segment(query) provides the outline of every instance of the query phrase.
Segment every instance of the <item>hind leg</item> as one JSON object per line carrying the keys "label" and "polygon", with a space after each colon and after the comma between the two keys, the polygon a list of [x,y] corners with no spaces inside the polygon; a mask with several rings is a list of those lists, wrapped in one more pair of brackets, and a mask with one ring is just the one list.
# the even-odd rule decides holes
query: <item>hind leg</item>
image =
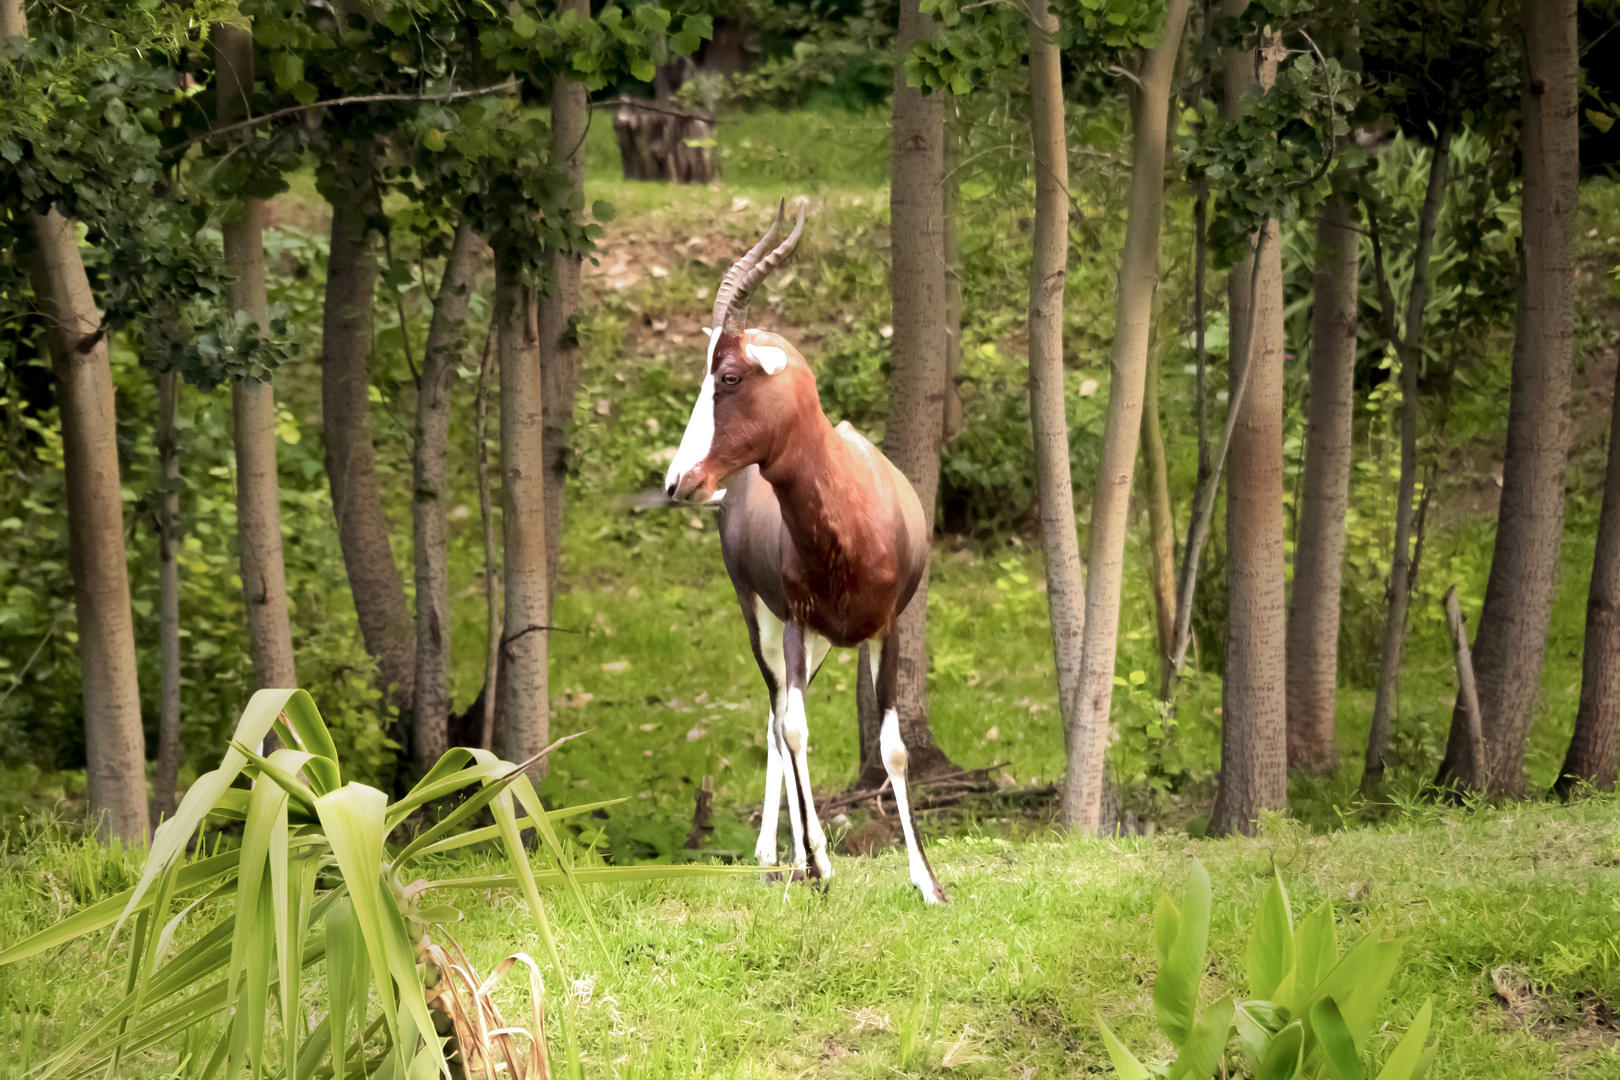
{"label": "hind leg", "polygon": [[900,728],[896,702],[897,691],[898,639],[892,635],[882,643],[876,679],[878,704],[881,715],[880,752],[893,790],[907,848],[911,880],[928,904],[947,903],[947,898],[932,870],[921,844],[910,805],[907,777],[908,755]]}

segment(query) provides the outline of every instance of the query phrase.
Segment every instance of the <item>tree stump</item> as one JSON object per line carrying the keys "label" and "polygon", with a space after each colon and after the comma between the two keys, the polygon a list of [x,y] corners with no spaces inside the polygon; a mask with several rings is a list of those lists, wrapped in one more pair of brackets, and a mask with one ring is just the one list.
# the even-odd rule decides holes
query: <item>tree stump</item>
{"label": "tree stump", "polygon": [[705,111],[679,108],[671,103],[620,97],[615,115],[614,128],[621,154],[625,179],[681,183],[707,183],[719,177],[714,152],[714,118]]}

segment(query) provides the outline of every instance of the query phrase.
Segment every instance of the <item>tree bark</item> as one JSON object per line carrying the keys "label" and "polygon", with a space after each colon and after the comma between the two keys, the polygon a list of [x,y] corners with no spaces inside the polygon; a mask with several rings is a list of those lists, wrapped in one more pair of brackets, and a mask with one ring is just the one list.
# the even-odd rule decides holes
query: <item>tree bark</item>
{"label": "tree bark", "polygon": [[[555,285],[553,294],[538,299],[538,327],[544,416],[542,440],[545,465],[545,511],[548,588],[548,606],[555,603],[564,516],[573,414],[579,379],[580,358],[571,323],[579,308],[581,258],[556,250],[550,255]],[[582,199],[583,144],[589,119],[589,105],[584,84],[560,76],[553,82],[551,94],[551,161],[562,164],[571,192]],[[590,17],[587,0],[560,0],[559,11],[575,10],[584,18]]]}
{"label": "tree bark", "polygon": [[[1270,242],[1235,268],[1229,278],[1229,326],[1243,328],[1243,341],[1233,332],[1231,356],[1247,356],[1244,398],[1231,404],[1237,415],[1228,452],[1227,531],[1229,594],[1228,629],[1222,709],[1222,757],[1219,784],[1209,824],[1209,834],[1254,833],[1260,811],[1286,808],[1285,573],[1282,452],[1284,378],[1281,246],[1275,219],[1264,225]],[[1256,80],[1267,86],[1275,79],[1276,63],[1253,50],[1235,49],[1227,56],[1225,109],[1232,120],[1240,116],[1245,89]],[[1241,14],[1247,0],[1223,0],[1227,15]]]}
{"label": "tree bark", "polygon": [[498,335],[498,322],[492,321],[485,339],[476,397],[477,476],[484,551],[484,580],[486,604],[486,654],[484,683],[480,699],[482,705],[480,747],[489,751],[495,746],[498,705],[500,700],[498,687],[501,627],[499,558],[492,498],[488,445],[488,406],[490,377],[493,361],[492,347]]}
{"label": "tree bark", "polygon": [[159,409],[157,437],[161,491],[157,507],[159,562],[160,706],[155,801],[158,818],[170,817],[176,808],[176,790],[180,752],[181,670],[178,549],[180,541],[180,477],[176,430],[180,379],[172,368],[158,375]]}
{"label": "tree bark", "polygon": [[[36,300],[46,325],[61,425],[67,492],[69,543],[81,671],[90,813],[99,835],[141,842],[149,830],[142,726],[131,603],[127,572],[115,415],[116,404],[106,336],[82,262],[73,223],[55,211],[28,216],[35,243],[31,271]],[[13,34],[27,33],[19,15]]]}
{"label": "tree bark", "polygon": [[1063,360],[1063,318],[1068,253],[1069,185],[1061,59],[1055,36],[1059,28],[1057,17],[1040,0],[1030,9],[1029,36],[1030,103],[1035,179],[1035,206],[1027,324],[1031,423],[1037,474],[1043,553],[1064,745],[1071,747],[1076,731],[1085,613],[1084,573],[1076,531]]}
{"label": "tree bark", "polygon": [[1169,0],[1163,41],[1145,54],[1132,96],[1132,176],[1124,247],[1121,256],[1107,418],[1090,523],[1079,687],[1065,693],[1073,732],[1068,741],[1068,767],[1061,814],[1066,827],[1095,834],[1103,823],[1104,758],[1112,731],[1111,707],[1130,495],[1139,440],[1150,343],[1164,187],[1168,113],[1176,59],[1190,0]]}
{"label": "tree bark", "polygon": [[944,402],[941,439],[948,444],[959,434],[963,419],[963,406],[959,389],[961,354],[962,295],[961,290],[961,261],[959,231],[960,185],[958,169],[960,162],[960,140],[955,130],[947,123],[945,127],[943,159],[944,176],[943,197],[943,255],[945,263],[945,320],[946,332]]}
{"label": "tree bark", "polygon": [[1568,797],[1581,781],[1607,792],[1614,787],[1617,770],[1617,749],[1620,745],[1620,363],[1616,366],[1616,394],[1612,403],[1607,468],[1586,614],[1581,693],[1573,736],[1553,792],[1561,798]]}
{"label": "tree bark", "polygon": [[377,269],[368,216],[376,212],[376,194],[362,162],[340,170],[334,197],[323,318],[322,371],[322,414],[328,482],[349,584],[366,650],[376,660],[379,680],[397,707],[410,712],[414,693],[414,633],[400,569],[394,560],[374,464],[368,365],[373,341],[372,315]]}
{"label": "tree bark", "polygon": [[[234,376],[231,385],[237,473],[237,498],[240,571],[256,673],[261,689],[297,687],[280,524],[275,402],[271,384],[255,379]],[[226,300],[231,312],[248,312],[265,334],[269,323],[262,240],[265,205],[260,199],[242,198],[238,213],[222,225],[224,262],[230,277]],[[217,120],[224,125],[245,116],[253,79],[254,49],[251,30],[219,24],[213,32],[217,73]]]}
{"label": "tree bark", "polygon": [[[1550,623],[1562,529],[1572,367],[1575,275],[1574,246],[1578,189],[1576,0],[1546,0],[1523,7],[1525,69],[1522,99],[1523,215],[1521,277],[1497,538],[1474,652],[1488,761],[1489,795],[1515,797],[1525,792],[1524,751],[1541,683],[1546,637]],[[1437,782],[1444,786],[1462,769],[1466,751],[1459,741],[1459,724],[1455,722]]]}
{"label": "tree bark", "polygon": [[[944,94],[925,95],[907,84],[902,59],[916,43],[933,35],[933,16],[921,11],[916,0],[903,0],[900,6],[893,98],[893,161],[891,187],[891,291],[893,304],[892,373],[883,451],[913,484],[931,532],[935,514],[945,401],[946,295],[943,250],[943,191]],[[927,719],[927,615],[928,577],[926,573],[897,625],[899,656],[897,697],[902,735],[909,754],[908,774],[916,778],[959,769],[936,745]],[[864,761],[860,783],[884,778],[881,761]]]}
{"label": "tree bark", "polygon": [[1466,776],[1460,778],[1471,790],[1483,790],[1486,771],[1486,762],[1482,726],[1476,680],[1468,643],[1466,627],[1456,595],[1456,589],[1454,585],[1445,592],[1444,601],[1452,642],[1458,683],[1457,712],[1453,717],[1460,715],[1464,723]]}
{"label": "tree bark", "polygon": [[470,225],[461,223],[445,263],[426,343],[418,390],[413,471],[414,491],[412,505],[416,619],[413,752],[417,765],[426,771],[449,749],[448,720],[451,707],[448,682],[451,656],[447,512],[449,493],[447,466],[452,389],[458,359],[464,339],[464,323],[483,244]]}
{"label": "tree bark", "polygon": [[1359,271],[1359,237],[1345,196],[1335,192],[1317,219],[1317,264],[1314,286],[1302,506],[1295,546],[1293,590],[1287,629],[1287,749],[1289,766],[1327,776],[1337,768],[1335,733],[1338,639],[1350,472],[1353,457],[1354,369],[1356,356]]}
{"label": "tree bark", "polygon": [[1362,781],[1364,789],[1383,782],[1392,718],[1398,691],[1400,662],[1408,618],[1413,560],[1411,544],[1416,483],[1419,407],[1417,378],[1422,340],[1424,312],[1428,300],[1430,255],[1447,182],[1451,133],[1449,121],[1442,121],[1433,152],[1424,203],[1421,209],[1404,333],[1397,332],[1394,320],[1394,301],[1383,262],[1381,241],[1375,225],[1374,238],[1379,292],[1385,337],[1396,350],[1401,368],[1402,406],[1401,460],[1397,496],[1395,533],[1387,596],[1388,605],[1377,688]]}
{"label": "tree bark", "polygon": [[1149,353],[1144,389],[1142,449],[1148,482],[1147,496],[1150,538],[1149,551],[1149,578],[1155,606],[1155,621],[1160,667],[1161,699],[1168,700],[1174,672],[1171,662],[1176,613],[1176,571],[1174,522],[1165,445],[1161,427],[1159,386],[1161,371],[1160,349],[1152,348]]}
{"label": "tree bark", "polygon": [[[542,385],[534,300],[504,252],[497,252],[495,308],[498,325],[497,347],[501,397],[500,431],[503,505],[505,612],[499,683],[505,721],[504,755],[511,761],[524,761],[546,747],[549,737],[549,703],[547,679],[548,614]],[[531,767],[531,776],[544,777],[548,766],[544,760]]]}

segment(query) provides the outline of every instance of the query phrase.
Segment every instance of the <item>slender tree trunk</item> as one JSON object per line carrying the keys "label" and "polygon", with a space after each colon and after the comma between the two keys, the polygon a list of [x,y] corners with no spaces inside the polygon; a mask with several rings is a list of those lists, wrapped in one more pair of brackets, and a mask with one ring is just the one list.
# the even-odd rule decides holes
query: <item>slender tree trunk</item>
{"label": "slender tree trunk", "polygon": [[1553,792],[1560,797],[1568,797],[1579,783],[1586,782],[1606,792],[1614,787],[1617,771],[1617,750],[1620,746],[1620,364],[1616,364],[1616,392],[1612,401],[1607,469],[1586,614],[1582,685],[1573,737]]}
{"label": "slender tree trunk", "polygon": [[1176,571],[1174,522],[1165,445],[1161,427],[1159,386],[1161,373],[1160,349],[1152,348],[1149,353],[1144,389],[1142,448],[1148,483],[1147,495],[1150,538],[1149,577],[1154,599],[1156,634],[1161,672],[1161,698],[1167,700],[1174,672],[1171,662],[1176,612]]}
{"label": "slender tree trunk", "polygon": [[945,125],[943,207],[943,252],[945,263],[945,317],[946,333],[945,366],[946,370],[942,438],[947,444],[959,434],[963,419],[963,406],[959,389],[960,367],[962,351],[961,336],[962,313],[961,262],[959,231],[960,178],[957,170],[960,162],[960,139],[949,123]]}
{"label": "slender tree trunk", "polygon": [[[280,524],[275,402],[270,383],[237,376],[231,382],[236,469],[240,571],[256,673],[261,688],[297,687]],[[265,205],[260,199],[242,198],[237,214],[222,225],[224,262],[231,279],[226,298],[231,311],[249,313],[265,334],[269,323],[262,240]],[[254,49],[251,30],[220,24],[213,32],[217,73],[217,120],[227,124],[245,116],[253,79]]]}
{"label": "slender tree trunk", "polygon": [[1302,503],[1296,539],[1293,588],[1287,631],[1287,744],[1289,765],[1319,775],[1329,775],[1338,767],[1335,734],[1338,638],[1350,471],[1353,456],[1354,370],[1356,354],[1360,240],[1345,196],[1334,193],[1317,221],[1317,249]]}
{"label": "slender tree trunk", "polygon": [[138,841],[145,837],[149,823],[133,623],[126,564],[120,478],[115,425],[115,398],[106,337],[80,255],[73,223],[55,212],[28,216],[35,243],[31,270],[36,300],[46,323],[61,423],[68,506],[68,524],[85,721],[88,790],[91,816],[100,835]]}
{"label": "slender tree trunk", "polygon": [[[538,299],[538,326],[544,415],[543,432],[545,475],[546,550],[548,566],[548,605],[554,605],[557,592],[557,569],[561,553],[572,420],[579,379],[580,357],[571,323],[579,307],[581,259],[559,251],[551,254],[556,291]],[[584,83],[558,76],[551,89],[552,163],[561,163],[572,193],[582,194],[584,137],[590,116]],[[575,11],[588,20],[588,0],[559,0],[558,11]]]}
{"label": "slender tree trunk", "polygon": [[[1266,223],[1266,247],[1234,268],[1229,278],[1229,327],[1243,327],[1243,341],[1233,332],[1231,356],[1247,356],[1244,397],[1231,405],[1236,417],[1228,452],[1227,531],[1229,593],[1228,638],[1223,686],[1222,757],[1219,785],[1209,824],[1210,834],[1253,833],[1260,810],[1286,808],[1285,581],[1282,445],[1284,377],[1281,248],[1276,220]],[[1240,114],[1245,90],[1257,79],[1268,87],[1275,77],[1276,62],[1242,49],[1229,53],[1226,72],[1226,109],[1233,120]],[[1240,14],[1247,0],[1224,0],[1226,15]]]}
{"label": "slender tree trunk", "polygon": [[1399,669],[1408,616],[1413,565],[1412,536],[1416,482],[1419,408],[1417,377],[1422,341],[1424,311],[1428,300],[1430,255],[1447,182],[1451,133],[1449,121],[1442,122],[1431,161],[1425,199],[1420,214],[1413,275],[1403,335],[1397,332],[1394,320],[1394,301],[1384,266],[1379,235],[1373,232],[1385,336],[1396,350],[1401,367],[1402,407],[1401,458],[1397,497],[1395,534],[1387,597],[1388,607],[1381,656],[1381,664],[1362,782],[1364,789],[1382,783],[1399,679]]}
{"label": "slender tree trunk", "polygon": [[366,648],[377,664],[379,680],[402,711],[411,710],[414,688],[414,633],[400,569],[394,560],[374,464],[368,365],[373,341],[373,306],[377,268],[367,217],[376,211],[376,195],[363,160],[339,170],[338,190],[332,201],[332,220],[323,318],[322,371],[322,414],[328,481],[349,584]]}
{"label": "slender tree trunk", "polygon": [[480,748],[488,750],[494,749],[499,698],[498,685],[501,627],[499,557],[493,506],[488,446],[488,414],[489,386],[493,360],[492,347],[498,336],[498,322],[492,321],[486,337],[479,374],[476,403],[477,476],[484,551],[484,578],[486,605],[486,659],[483,685]]}
{"label": "slender tree trunk", "polygon": [[159,818],[172,815],[176,806],[176,789],[180,755],[181,673],[178,548],[180,541],[180,477],[176,427],[180,383],[178,372],[171,368],[158,375],[159,411],[157,437],[161,491],[157,515],[159,558],[160,707],[155,803]]}
{"label": "slender tree trunk", "polygon": [[1063,317],[1068,249],[1068,166],[1065,115],[1057,19],[1039,0],[1029,20],[1030,105],[1036,188],[1027,324],[1031,423],[1035,453],[1047,593],[1065,745],[1075,737],[1085,614],[1085,584],[1075,520],[1063,356]]}
{"label": "slender tree trunk", "polygon": [[452,391],[457,362],[464,340],[464,323],[483,244],[471,226],[462,222],[445,263],[425,348],[418,390],[414,456],[413,537],[416,602],[416,635],[413,751],[418,766],[426,771],[448,750],[450,632],[447,507],[449,496],[447,465]]}
{"label": "slender tree trunk", "polygon": [[[534,300],[503,253],[498,251],[495,304],[498,327],[497,345],[501,400],[500,416],[505,578],[505,614],[499,682],[505,720],[505,757],[521,762],[544,748],[549,738],[549,702],[547,681],[548,619],[544,457],[541,436],[543,428],[542,386]],[[544,776],[548,766],[542,761],[530,769],[534,777]]]}
{"label": "slender tree trunk", "polygon": [[1151,334],[1163,200],[1169,102],[1188,0],[1169,0],[1164,40],[1145,54],[1132,98],[1132,178],[1125,240],[1121,258],[1107,418],[1090,524],[1080,686],[1064,696],[1075,698],[1062,812],[1064,825],[1078,831],[1096,833],[1103,823],[1104,758],[1111,734],[1111,706],[1130,494],[1139,439]]}
{"label": "slender tree trunk", "polygon": [[[891,207],[893,327],[890,402],[883,451],[915,486],[930,531],[934,520],[946,393],[946,273],[943,261],[943,190],[944,94],[925,95],[907,84],[903,64],[896,62],[894,79]],[[958,769],[935,744],[927,717],[927,611],[928,577],[927,573],[899,620],[898,702],[902,734],[909,756],[909,775],[924,776]],[[919,9],[918,0],[902,0],[896,42],[897,58],[933,34],[933,17]]]}
{"label": "slender tree trunk", "polygon": [[[1521,277],[1497,538],[1474,652],[1487,753],[1490,795],[1517,797],[1525,791],[1524,751],[1539,691],[1561,539],[1572,367],[1575,275],[1574,244],[1578,189],[1576,0],[1546,0],[1523,7],[1525,69],[1522,102],[1523,217]],[[1444,785],[1462,770],[1466,753],[1455,721],[1437,782]]]}

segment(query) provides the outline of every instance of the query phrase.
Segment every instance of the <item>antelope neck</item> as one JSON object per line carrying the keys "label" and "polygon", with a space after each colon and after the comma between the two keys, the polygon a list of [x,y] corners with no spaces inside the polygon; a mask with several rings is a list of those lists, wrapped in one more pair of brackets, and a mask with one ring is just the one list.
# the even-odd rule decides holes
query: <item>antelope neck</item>
{"label": "antelope neck", "polygon": [[850,525],[860,514],[860,506],[851,504],[848,496],[856,486],[847,479],[851,469],[850,451],[820,409],[818,401],[812,411],[804,410],[784,434],[771,458],[760,463],[761,476],[769,482],[776,493],[784,524],[805,564],[820,569],[848,561],[847,545],[854,539]]}

